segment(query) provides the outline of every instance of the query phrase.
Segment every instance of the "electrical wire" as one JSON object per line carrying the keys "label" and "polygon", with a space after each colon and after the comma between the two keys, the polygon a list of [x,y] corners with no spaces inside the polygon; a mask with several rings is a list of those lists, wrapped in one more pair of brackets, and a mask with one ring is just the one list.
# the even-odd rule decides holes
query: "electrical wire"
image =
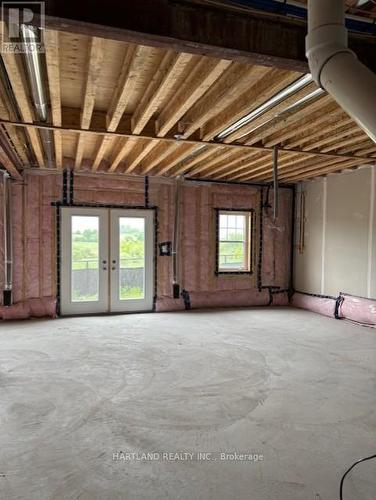
{"label": "electrical wire", "polygon": [[344,480],[348,474],[354,467],[360,463],[371,460],[376,458],[376,454],[359,460],[352,464],[350,468],[346,471],[342,477],[340,484],[340,500],[344,500],[343,493],[343,488]]}

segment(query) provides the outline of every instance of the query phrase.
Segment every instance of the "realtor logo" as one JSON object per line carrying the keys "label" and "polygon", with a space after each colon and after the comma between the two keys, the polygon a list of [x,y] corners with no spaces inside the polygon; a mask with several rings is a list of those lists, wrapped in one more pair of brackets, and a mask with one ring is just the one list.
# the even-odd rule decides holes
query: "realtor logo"
{"label": "realtor logo", "polygon": [[45,2],[7,2],[1,2],[1,12],[3,25],[1,43],[1,52],[21,53],[30,52],[44,52],[43,36],[45,25]]}

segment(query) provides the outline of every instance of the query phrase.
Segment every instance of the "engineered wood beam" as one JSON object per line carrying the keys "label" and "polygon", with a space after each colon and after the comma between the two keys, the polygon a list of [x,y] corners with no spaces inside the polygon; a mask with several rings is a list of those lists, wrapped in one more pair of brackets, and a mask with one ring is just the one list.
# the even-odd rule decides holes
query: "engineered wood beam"
{"label": "engineered wood beam", "polygon": [[[136,141],[139,139],[156,140],[170,144],[178,142],[200,146],[206,146],[217,150],[223,148],[237,150],[249,151],[253,150],[258,151],[273,151],[273,148],[267,148],[263,146],[251,145],[235,143],[236,144],[225,144],[213,142],[188,139],[189,140],[179,141],[175,138],[169,137],[159,137],[148,135],[135,135],[122,132],[111,132],[91,129],[85,130],[79,128],[57,127],[40,123],[30,123],[16,122],[0,119],[0,123],[17,127],[29,128],[33,129],[58,130],[74,133],[81,133],[93,136],[100,136],[109,141],[115,138],[131,138]],[[357,158],[366,160],[370,158],[351,155],[342,155],[331,153],[327,153],[319,151],[287,150],[283,148],[279,148],[280,151],[298,153],[303,156],[320,157]]]}

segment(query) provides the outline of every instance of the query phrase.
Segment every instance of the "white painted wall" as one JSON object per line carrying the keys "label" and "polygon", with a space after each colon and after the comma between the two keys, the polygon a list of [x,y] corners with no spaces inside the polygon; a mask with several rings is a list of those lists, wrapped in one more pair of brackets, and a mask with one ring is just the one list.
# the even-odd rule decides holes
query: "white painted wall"
{"label": "white painted wall", "polygon": [[340,291],[364,297],[376,298],[376,205],[375,201],[376,181],[376,168],[371,166],[303,183],[298,187],[295,242],[298,243],[300,215],[299,205],[301,189],[305,194],[305,213],[304,249],[301,254],[295,244],[295,290],[305,292],[337,296]]}

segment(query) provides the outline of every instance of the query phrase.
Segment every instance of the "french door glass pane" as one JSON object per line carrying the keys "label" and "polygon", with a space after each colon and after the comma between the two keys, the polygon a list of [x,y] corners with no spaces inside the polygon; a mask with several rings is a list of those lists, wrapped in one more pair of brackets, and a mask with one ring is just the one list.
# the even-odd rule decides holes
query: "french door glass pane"
{"label": "french door glass pane", "polygon": [[72,244],[71,258],[72,280],[71,278],[72,288],[71,293],[73,302],[77,302],[98,301],[99,297],[99,216],[72,216],[71,238]]}
{"label": "french door glass pane", "polygon": [[145,292],[145,222],[144,218],[128,217],[120,217],[119,220],[119,276],[119,300],[139,299],[143,299]]}

